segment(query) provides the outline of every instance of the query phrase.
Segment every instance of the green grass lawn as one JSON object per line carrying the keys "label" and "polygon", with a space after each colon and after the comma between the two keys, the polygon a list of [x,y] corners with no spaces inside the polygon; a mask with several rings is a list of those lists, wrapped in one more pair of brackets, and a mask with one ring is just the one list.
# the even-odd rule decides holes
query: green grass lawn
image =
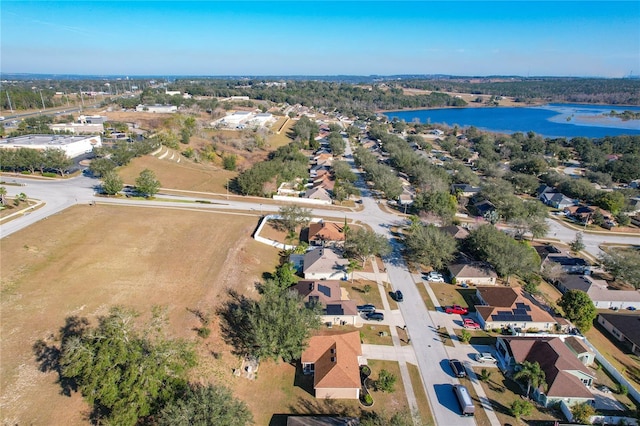
{"label": "green grass lawn", "polygon": [[434,426],[435,424],[427,396],[424,389],[418,366],[413,364],[407,363],[412,386],[414,391],[421,419],[424,426]]}

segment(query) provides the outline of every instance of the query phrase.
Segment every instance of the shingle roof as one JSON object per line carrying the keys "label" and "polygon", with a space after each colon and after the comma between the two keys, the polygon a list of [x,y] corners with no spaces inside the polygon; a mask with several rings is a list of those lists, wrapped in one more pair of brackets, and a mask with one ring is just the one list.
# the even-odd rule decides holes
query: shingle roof
{"label": "shingle roof", "polygon": [[303,353],[301,359],[303,363],[315,363],[314,388],[360,388],[360,378],[358,356],[362,355],[359,331],[346,332],[348,333],[319,336],[314,336],[310,339],[308,348]]}
{"label": "shingle roof", "polygon": [[520,287],[513,288],[509,287],[478,286],[477,291],[482,299],[486,302],[488,306],[476,306],[477,314],[481,316],[485,322],[512,322],[545,323],[556,323],[554,317],[546,311],[538,306],[524,295],[524,290]]}
{"label": "shingle roof", "polygon": [[315,223],[311,223],[309,226],[309,233],[308,237],[309,241],[344,241],[345,239],[344,230],[343,232],[344,225],[332,222],[319,222]]}
{"label": "shingle roof", "polygon": [[632,315],[620,313],[602,313],[598,315],[603,318],[612,325],[632,343],[640,347],[640,314],[634,314]]}
{"label": "shingle roof", "polygon": [[463,263],[450,264],[448,268],[452,275],[458,279],[463,278],[497,278],[497,274],[490,265],[480,262],[467,262]]}
{"label": "shingle roof", "polygon": [[327,248],[317,248],[306,253],[304,257],[303,273],[322,273],[343,271],[350,261],[341,257],[338,253],[331,249]]}

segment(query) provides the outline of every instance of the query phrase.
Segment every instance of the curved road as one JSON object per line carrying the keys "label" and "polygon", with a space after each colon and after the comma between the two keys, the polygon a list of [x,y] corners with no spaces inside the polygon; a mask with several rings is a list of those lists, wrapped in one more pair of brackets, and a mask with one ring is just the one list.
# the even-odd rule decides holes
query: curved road
{"label": "curved road", "polygon": [[[460,417],[458,404],[451,390],[451,385],[458,382],[447,365],[448,355],[445,347],[439,338],[430,313],[426,308],[402,256],[402,247],[392,234],[390,226],[401,226],[406,223],[405,219],[380,209],[361,177],[357,184],[362,193],[363,211],[340,211],[318,208],[312,208],[314,216],[341,218],[347,218],[365,223],[392,242],[393,252],[384,261],[389,279],[394,290],[399,289],[404,293],[404,302],[398,305],[411,338],[424,385],[430,402],[436,423],[440,425],[473,425],[474,419]],[[100,183],[96,179],[81,176],[65,180],[40,180],[4,177],[6,183],[26,184],[22,186],[5,184],[9,197],[24,191],[30,198],[45,201],[44,207],[0,225],[0,238],[4,238],[36,222],[76,204],[96,202],[132,206],[224,210],[253,211],[263,213],[278,211],[279,206],[236,198],[212,200],[212,204],[185,204],[183,200],[196,200],[204,197],[188,197],[160,194],[163,201],[149,201],[128,199],[95,198],[94,187]],[[602,243],[638,244],[639,239],[635,237],[601,235],[584,233],[584,241],[588,252],[594,256],[600,252],[598,245]],[[550,235],[567,242],[575,238],[576,231],[565,227],[554,221],[550,221],[551,228]],[[346,154],[347,161],[354,167],[350,147],[347,143]],[[164,201],[174,198],[183,202]]]}

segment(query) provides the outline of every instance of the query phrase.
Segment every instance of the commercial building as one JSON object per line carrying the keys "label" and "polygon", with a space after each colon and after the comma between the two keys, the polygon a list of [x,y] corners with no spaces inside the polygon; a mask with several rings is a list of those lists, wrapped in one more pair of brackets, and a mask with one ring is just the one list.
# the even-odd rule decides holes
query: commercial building
{"label": "commercial building", "polygon": [[38,134],[34,135],[27,135],[9,138],[0,140],[0,149],[11,149],[15,150],[21,148],[33,149],[43,151],[49,149],[60,149],[64,151],[68,157],[73,158],[92,151],[94,147],[98,147],[102,146],[102,141],[100,136],[82,136]]}

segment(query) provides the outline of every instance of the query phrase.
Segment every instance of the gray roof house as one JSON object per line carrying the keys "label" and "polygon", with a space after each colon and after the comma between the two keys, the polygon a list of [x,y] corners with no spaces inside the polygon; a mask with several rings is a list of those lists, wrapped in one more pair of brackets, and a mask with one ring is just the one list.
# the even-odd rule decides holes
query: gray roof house
{"label": "gray roof house", "polygon": [[308,251],[304,256],[302,271],[305,279],[320,280],[338,280],[347,278],[347,267],[349,260],[345,259],[336,251],[329,248],[322,247]]}
{"label": "gray roof house", "polygon": [[610,313],[600,313],[597,318],[597,322],[618,340],[628,346],[635,355],[640,355],[640,314]]}
{"label": "gray roof house", "polygon": [[344,292],[340,285],[340,281],[332,280],[302,280],[290,288],[300,294],[308,307],[312,305],[317,304],[321,306],[323,312],[321,318],[323,323],[339,324],[343,325],[347,324],[354,325],[358,324],[359,312],[358,314],[356,303],[348,298],[346,292]]}
{"label": "gray roof house", "polygon": [[322,187],[319,186],[305,191],[304,196],[305,198],[314,199],[330,202],[332,201],[331,196],[327,190]]}
{"label": "gray roof house", "polygon": [[577,204],[577,201],[568,197],[561,193],[557,193],[545,192],[540,196],[540,200],[547,205],[557,209],[563,209],[570,206]]}
{"label": "gray roof house", "polygon": [[587,293],[597,309],[625,309],[630,308],[640,309],[640,293],[636,290],[622,290],[610,289],[607,282],[603,280],[599,280],[587,275],[568,275],[561,278],[558,283],[558,289],[564,293],[570,290],[579,290]]}

